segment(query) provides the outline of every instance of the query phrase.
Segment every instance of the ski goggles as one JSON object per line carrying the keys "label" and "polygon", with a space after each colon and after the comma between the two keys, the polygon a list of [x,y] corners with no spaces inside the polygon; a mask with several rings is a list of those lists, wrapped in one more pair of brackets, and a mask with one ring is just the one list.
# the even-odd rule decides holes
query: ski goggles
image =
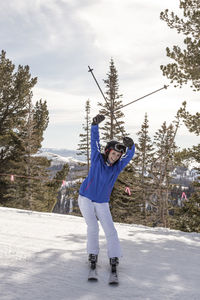
{"label": "ski goggles", "polygon": [[118,143],[114,145],[110,148],[112,149],[123,154],[127,153],[126,152],[126,146],[122,144]]}

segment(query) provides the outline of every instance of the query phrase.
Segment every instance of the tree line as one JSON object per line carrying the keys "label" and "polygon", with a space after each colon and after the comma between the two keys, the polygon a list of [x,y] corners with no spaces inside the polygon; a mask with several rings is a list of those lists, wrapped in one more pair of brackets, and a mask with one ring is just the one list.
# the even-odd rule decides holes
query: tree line
{"label": "tree line", "polygon": [[[200,116],[199,112],[193,115],[188,111],[186,102],[183,102],[172,124],[167,124],[165,120],[161,127],[154,135],[153,140],[150,138],[148,130],[149,126],[148,115],[145,114],[143,123],[140,130],[137,134],[138,138],[135,157],[120,175],[115,185],[112,193],[110,202],[112,214],[115,221],[122,222],[138,223],[153,226],[159,225],[187,231],[196,231],[200,232],[200,186],[199,181],[194,183],[190,190],[190,198],[180,207],[174,205],[175,198],[181,197],[180,192],[180,188],[172,184],[172,172],[176,166],[183,165],[186,160],[194,159],[198,163],[200,163],[200,144],[192,146],[191,148],[179,151],[176,142],[176,136],[182,121],[191,133],[192,132],[198,136],[200,132]],[[180,2],[180,7],[183,11],[184,18],[179,17],[173,13],[166,10],[160,14],[161,20],[165,21],[170,28],[176,29],[178,33],[183,33],[186,37],[183,41],[186,47],[183,51],[179,46],[174,46],[172,51],[167,47],[167,56],[171,58],[174,62],[161,67],[164,76],[170,79],[173,84],[175,81],[175,87],[181,87],[189,82],[194,92],[199,90],[200,84],[200,20],[199,16],[200,8],[200,4],[198,0],[186,0]],[[120,124],[123,132],[127,135],[125,131],[123,118],[124,114],[120,109],[122,106],[122,95],[119,94],[119,89],[118,74],[113,59],[111,59],[107,76],[104,82],[106,90],[106,96],[107,102],[99,103],[100,109],[98,112],[106,116],[106,122],[100,129],[103,141],[108,141],[114,139],[120,141],[120,132],[116,122]],[[86,122],[83,126],[84,132],[81,136],[82,138],[78,148],[87,158],[88,170],[89,168],[89,144],[90,124]],[[86,119],[90,120],[90,101],[87,99],[86,108]],[[132,191],[131,195],[127,193],[127,187]]]}
{"label": "tree line", "polygon": [[[147,112],[145,113],[144,120],[140,130],[137,132],[138,140],[136,144],[136,152],[134,158],[120,175],[115,185],[112,193],[110,202],[112,214],[115,221],[135,223],[153,226],[162,226],[186,230],[185,223],[186,217],[196,225],[190,227],[193,231],[199,223],[199,205],[200,201],[199,196],[198,189],[194,188],[192,195],[188,199],[189,202],[185,201],[183,207],[174,205],[174,201],[181,197],[183,190],[172,183],[172,173],[175,168],[182,165],[187,160],[192,158],[199,162],[193,150],[195,146],[190,149],[179,151],[176,142],[176,136],[180,127],[181,120],[186,124],[191,124],[190,120],[196,118],[186,110],[186,103],[184,102],[178,111],[173,122],[169,124],[165,121],[155,133],[153,139],[149,136],[149,124]],[[119,87],[117,71],[113,60],[111,58],[108,75],[108,80],[104,80],[107,89],[106,93],[107,103],[99,103],[100,108],[99,113],[103,114],[107,117],[106,126],[100,127],[103,143],[113,139],[121,141],[123,136],[120,134],[119,129],[116,125],[116,121],[122,126],[123,132],[127,135],[125,131],[123,118],[124,114],[118,109],[123,102],[119,100],[118,91]],[[90,101],[87,99],[85,109],[85,122],[83,125],[83,131],[78,149],[78,153],[85,155],[89,171],[90,155],[90,129],[91,125],[90,106]],[[113,108],[121,113],[116,116],[116,120],[112,118],[112,114]],[[198,126],[194,126],[194,121],[192,132],[198,131]],[[126,192],[128,187],[131,193]],[[184,211],[187,207],[187,210],[184,217]],[[104,147],[106,145],[102,145],[102,152]],[[197,215],[193,214],[195,210]],[[189,128],[191,126],[185,125]]]}
{"label": "tree line", "polygon": [[16,71],[15,65],[6,57],[6,53],[3,49],[0,55],[0,205],[4,206],[43,211],[51,211],[57,200],[57,190],[61,183],[59,181],[65,177],[69,170],[68,165],[65,165],[61,171],[56,174],[55,178],[50,178],[50,174],[48,170],[50,166],[50,161],[43,157],[40,157],[35,155],[41,147],[44,132],[48,126],[49,120],[49,115],[46,101],[39,100],[33,105],[32,97],[33,97],[32,89],[37,84],[37,78],[32,78],[30,72],[29,66],[19,66]]}
{"label": "tree line", "polygon": [[[176,136],[182,121],[191,133],[199,135],[200,131],[200,113],[192,114],[187,110],[187,103],[183,102],[172,123],[168,125],[165,120],[160,128],[156,131],[153,138],[150,137],[148,115],[144,114],[144,120],[137,134],[136,153],[134,158],[119,176],[112,193],[110,203],[114,221],[135,223],[153,226],[159,225],[187,231],[200,231],[200,185],[197,181],[190,189],[188,201],[184,201],[184,205],[180,207],[174,205],[175,198],[180,196],[180,188],[171,183],[171,174],[174,168],[181,165],[186,161],[192,159],[200,164],[200,145],[194,145],[188,149],[178,150],[176,143]],[[49,114],[46,101],[39,99],[34,105],[32,99],[33,95],[32,90],[37,82],[37,78],[32,78],[29,66],[18,66],[17,70],[11,60],[6,57],[6,53],[3,49],[0,55],[0,205],[3,206],[51,212],[57,201],[57,194],[63,180],[69,172],[69,167],[67,163],[52,179],[49,171],[50,161],[45,158],[36,155],[42,144],[44,134],[49,122]],[[177,87],[181,87],[189,82],[194,92],[198,91],[200,86],[200,39],[200,20],[199,15],[200,5],[198,0],[185,0],[180,2],[180,7],[183,11],[183,19],[166,10],[160,14],[161,20],[165,21],[169,27],[175,29],[185,37],[184,41],[185,49],[175,45],[172,50],[166,48],[166,54],[174,62],[160,67],[163,74]],[[119,92],[119,84],[118,73],[113,59],[111,58],[107,75],[104,81],[107,102],[98,103],[99,107],[99,113],[106,117],[103,127],[100,127],[101,139],[104,143],[113,139],[122,140],[121,132],[125,135],[130,134],[125,130],[124,115],[121,109],[123,105],[123,96]],[[90,109],[90,101],[86,100],[85,117],[78,150],[79,154],[85,155],[89,171],[90,159],[90,126],[91,122]]]}

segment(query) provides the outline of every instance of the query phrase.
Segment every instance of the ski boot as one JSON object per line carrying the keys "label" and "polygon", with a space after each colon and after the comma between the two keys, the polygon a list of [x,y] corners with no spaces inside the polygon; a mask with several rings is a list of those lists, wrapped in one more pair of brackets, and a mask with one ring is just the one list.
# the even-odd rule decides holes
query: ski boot
{"label": "ski boot", "polygon": [[112,257],[114,258],[110,258],[111,271],[114,272],[118,271],[117,270],[117,265],[119,264],[119,260],[118,257]]}
{"label": "ski boot", "polygon": [[89,258],[88,259],[90,263],[90,268],[94,270],[96,268],[96,264],[98,259],[98,255],[93,254],[89,254]]}
{"label": "ski boot", "polygon": [[98,260],[98,255],[93,254],[89,254],[89,258],[88,259],[90,263],[90,267],[88,277],[88,281],[96,281],[98,280],[96,268],[97,258]]}

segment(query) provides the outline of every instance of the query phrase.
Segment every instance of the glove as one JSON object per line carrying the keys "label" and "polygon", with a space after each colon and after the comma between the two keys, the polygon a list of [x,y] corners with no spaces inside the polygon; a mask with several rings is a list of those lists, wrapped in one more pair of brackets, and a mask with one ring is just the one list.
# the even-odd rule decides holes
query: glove
{"label": "glove", "polygon": [[133,140],[129,137],[124,137],[123,140],[123,144],[130,149],[131,149],[134,144]]}
{"label": "glove", "polygon": [[98,114],[97,116],[93,118],[92,126],[93,125],[97,125],[102,122],[105,118],[104,115],[102,115]]}

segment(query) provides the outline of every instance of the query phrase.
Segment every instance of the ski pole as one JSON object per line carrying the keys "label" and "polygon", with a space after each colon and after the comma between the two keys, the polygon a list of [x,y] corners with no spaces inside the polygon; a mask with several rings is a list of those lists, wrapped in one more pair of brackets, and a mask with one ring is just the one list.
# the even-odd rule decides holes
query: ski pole
{"label": "ski pole", "polygon": [[114,114],[113,108],[112,110],[110,107],[108,101],[105,96],[96,78],[93,73],[93,69],[90,68],[90,66],[88,66],[89,70],[88,72],[90,72],[92,74],[93,78],[95,81],[105,101],[107,105],[110,110],[112,115],[113,115],[115,121],[119,129],[122,134],[123,138],[125,137],[123,132]]}
{"label": "ski pole", "polygon": [[141,97],[126,104],[120,107],[115,109],[114,111],[116,111],[127,106],[140,100],[144,98],[160,91],[163,89],[167,89],[169,85],[164,85],[163,87],[150,93],[145,95]]}
{"label": "ski pole", "polygon": [[89,70],[88,72],[90,72],[92,74],[93,78],[95,81],[104,99],[108,106],[109,107],[108,101],[107,100],[98,82],[96,78],[93,73],[93,69],[90,68],[90,66],[88,66]]}

